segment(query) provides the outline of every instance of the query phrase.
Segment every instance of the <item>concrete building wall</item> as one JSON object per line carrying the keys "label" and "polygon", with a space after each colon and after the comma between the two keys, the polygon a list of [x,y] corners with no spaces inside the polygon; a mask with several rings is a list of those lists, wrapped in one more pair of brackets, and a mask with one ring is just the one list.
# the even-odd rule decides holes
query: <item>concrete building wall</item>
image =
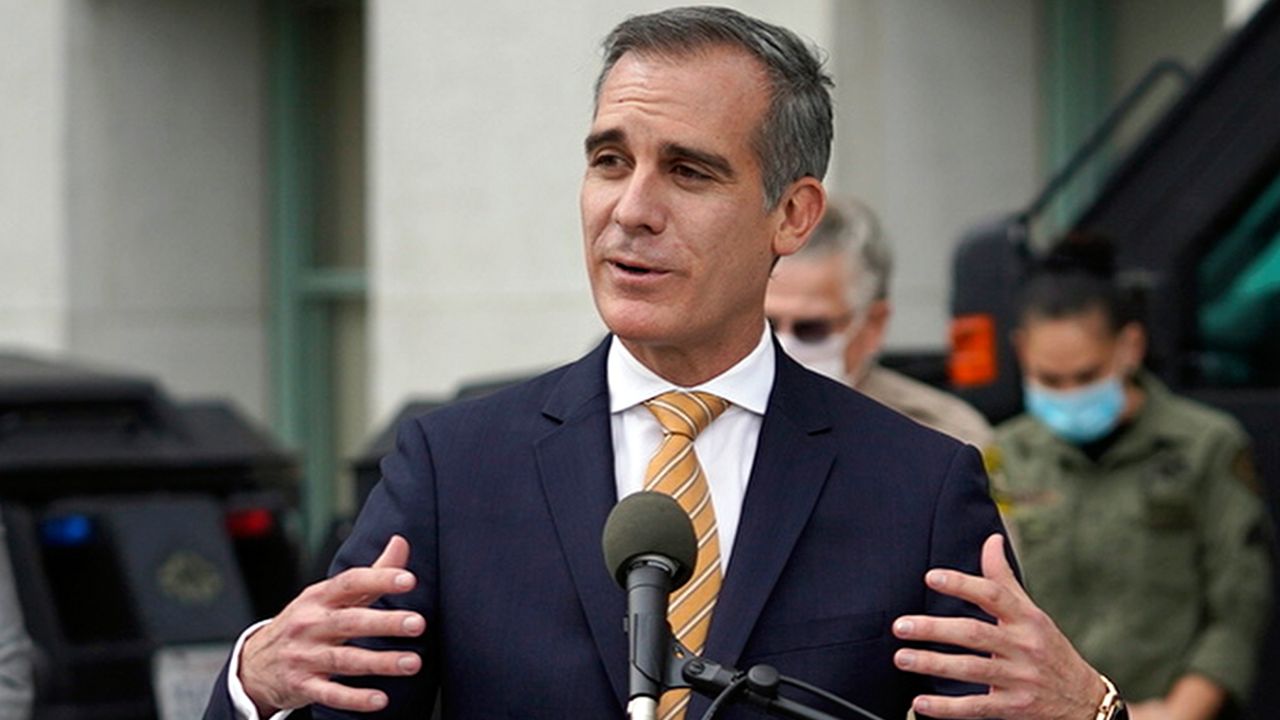
{"label": "concrete building wall", "polygon": [[891,291],[894,311],[886,344],[899,348],[940,348],[947,344],[951,254],[961,232],[986,216],[1020,209],[1038,190],[1038,31],[1035,4],[1019,0],[956,0],[945,2],[898,2],[891,0],[859,0],[837,3],[839,30],[837,81],[840,85],[835,160],[837,188],[858,194],[876,210],[897,257]]}
{"label": "concrete building wall", "polygon": [[66,149],[63,141],[66,125],[64,91],[66,83],[65,42],[66,17],[62,3],[43,0],[0,0],[0,111],[0,351],[53,352],[65,349],[68,338],[66,315]]}
{"label": "concrete building wall", "polygon": [[265,417],[267,389],[265,271],[268,243],[268,163],[265,12],[256,0],[140,2],[136,0],[80,0],[64,3],[68,11],[67,126],[68,349],[78,358],[155,375],[176,396],[229,396],[254,417]]}

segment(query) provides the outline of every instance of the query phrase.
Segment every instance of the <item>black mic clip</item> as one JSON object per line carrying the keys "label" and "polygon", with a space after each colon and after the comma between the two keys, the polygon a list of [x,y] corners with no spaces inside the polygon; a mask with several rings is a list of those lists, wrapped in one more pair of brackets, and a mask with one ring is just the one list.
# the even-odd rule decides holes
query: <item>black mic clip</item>
{"label": "black mic clip", "polygon": [[671,644],[671,656],[667,665],[663,686],[668,689],[689,688],[712,699],[735,694],[748,703],[763,709],[767,714],[799,720],[839,720],[833,716],[777,694],[782,680],[777,670],[769,665],[757,664],[744,672],[694,654],[673,638]]}

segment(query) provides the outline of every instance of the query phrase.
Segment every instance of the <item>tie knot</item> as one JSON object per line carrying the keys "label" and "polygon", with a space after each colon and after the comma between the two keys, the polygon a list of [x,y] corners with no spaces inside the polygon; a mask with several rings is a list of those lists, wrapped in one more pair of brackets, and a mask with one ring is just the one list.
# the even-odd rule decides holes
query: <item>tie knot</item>
{"label": "tie knot", "polygon": [[649,400],[644,403],[657,419],[665,434],[678,434],[693,439],[730,406],[729,402],[711,393],[699,392],[669,391]]}

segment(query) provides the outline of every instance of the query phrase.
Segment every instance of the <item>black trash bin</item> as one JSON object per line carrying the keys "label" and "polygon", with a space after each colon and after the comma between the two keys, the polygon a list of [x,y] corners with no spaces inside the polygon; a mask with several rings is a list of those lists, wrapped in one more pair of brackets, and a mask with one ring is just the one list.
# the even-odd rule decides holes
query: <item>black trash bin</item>
{"label": "black trash bin", "polygon": [[0,352],[0,500],[24,618],[36,648],[36,718],[140,720],[192,716],[192,708],[203,703],[216,670],[236,636],[253,620],[274,614],[300,587],[299,541],[290,529],[297,498],[298,466],[294,458],[225,402],[174,402],[148,379],[93,371],[65,363]]}

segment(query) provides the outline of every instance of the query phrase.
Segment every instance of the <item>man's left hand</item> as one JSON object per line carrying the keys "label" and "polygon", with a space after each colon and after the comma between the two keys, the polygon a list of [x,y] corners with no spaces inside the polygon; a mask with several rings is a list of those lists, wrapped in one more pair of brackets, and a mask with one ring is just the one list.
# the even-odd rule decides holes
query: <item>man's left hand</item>
{"label": "man's left hand", "polygon": [[987,693],[955,697],[921,695],[912,702],[915,712],[937,718],[971,719],[997,717],[1013,720],[1076,720],[1093,717],[1106,690],[1099,674],[1082,658],[1052,620],[1023,590],[1006,558],[1003,537],[995,533],[982,546],[982,577],[951,570],[932,569],[924,579],[931,589],[972,603],[996,619],[994,623],[972,618],[905,616],[896,619],[892,630],[899,639],[956,646],[984,655],[946,653],[909,648],[897,651],[895,665],[906,671],[989,686]]}

